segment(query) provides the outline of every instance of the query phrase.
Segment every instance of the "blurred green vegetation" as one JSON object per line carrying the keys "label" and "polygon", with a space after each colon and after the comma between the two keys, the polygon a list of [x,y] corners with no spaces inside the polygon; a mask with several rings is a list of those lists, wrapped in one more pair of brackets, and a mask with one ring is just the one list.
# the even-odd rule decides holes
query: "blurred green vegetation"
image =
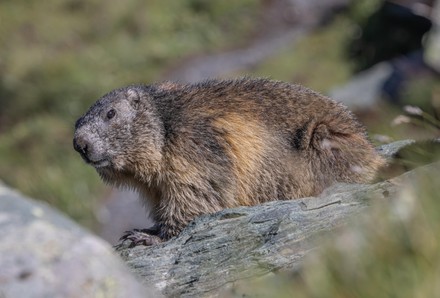
{"label": "blurred green vegetation", "polygon": [[68,214],[85,226],[94,229],[96,223],[94,211],[97,198],[104,195],[104,185],[91,167],[86,166],[72,149],[73,122],[101,95],[119,86],[135,83],[148,83],[159,80],[164,70],[183,57],[193,54],[220,50],[225,47],[240,44],[244,37],[253,33],[260,11],[260,1],[255,0],[233,1],[178,0],[144,1],[131,0],[123,1],[108,0],[30,1],[0,1],[0,179],[30,196],[45,200]]}
{"label": "blurred green vegetation", "polygon": [[329,91],[337,85],[342,84],[348,80],[352,74],[351,69],[351,63],[347,59],[345,55],[345,44],[347,40],[352,33],[354,26],[353,20],[346,15],[341,15],[325,27],[319,28],[314,32],[301,40],[295,42],[275,56],[269,58],[251,71],[255,76],[271,77],[281,80],[299,83],[318,91],[325,93]]}
{"label": "blurred green vegetation", "polygon": [[253,75],[268,77],[273,77],[277,79],[299,83],[318,91],[326,93],[336,86],[347,82],[353,74],[353,62],[347,59],[347,45],[352,36],[359,34],[359,26],[366,21],[368,17],[380,4],[381,0],[359,0],[352,2],[347,10],[342,14],[336,16],[334,20],[317,29],[312,33],[300,40],[294,42],[280,53],[274,56],[269,58],[252,70]]}

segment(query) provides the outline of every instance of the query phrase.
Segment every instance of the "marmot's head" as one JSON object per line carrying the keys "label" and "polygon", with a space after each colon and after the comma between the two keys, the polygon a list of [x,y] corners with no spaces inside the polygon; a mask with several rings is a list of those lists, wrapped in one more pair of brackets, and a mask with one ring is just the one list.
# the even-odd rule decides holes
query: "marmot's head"
{"label": "marmot's head", "polygon": [[104,175],[116,171],[137,173],[142,172],[155,171],[162,157],[163,135],[163,125],[157,113],[149,88],[145,86],[131,86],[112,91],[101,98],[76,122],[73,143],[75,150],[79,152],[85,161],[95,167],[100,174]]}

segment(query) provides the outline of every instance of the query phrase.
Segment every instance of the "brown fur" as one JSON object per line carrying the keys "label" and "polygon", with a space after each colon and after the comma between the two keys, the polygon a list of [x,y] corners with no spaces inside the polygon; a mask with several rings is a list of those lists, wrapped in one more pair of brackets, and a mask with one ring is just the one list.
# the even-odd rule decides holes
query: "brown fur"
{"label": "brown fur", "polygon": [[[302,86],[262,79],[245,79],[236,80],[213,80],[187,85],[169,82],[148,86],[132,86],[115,90],[101,98],[77,123],[74,141],[75,149],[80,152],[85,160],[95,166],[98,172],[105,181],[118,185],[132,187],[138,190],[152,210],[154,219],[158,222],[160,236],[165,240],[178,234],[190,220],[199,215],[242,205],[253,205],[267,201],[291,199],[316,195],[335,182],[348,182],[363,183],[371,181],[384,162],[368,141],[363,127],[345,107],[330,99]],[[115,116],[109,117],[110,109],[115,110]]]}

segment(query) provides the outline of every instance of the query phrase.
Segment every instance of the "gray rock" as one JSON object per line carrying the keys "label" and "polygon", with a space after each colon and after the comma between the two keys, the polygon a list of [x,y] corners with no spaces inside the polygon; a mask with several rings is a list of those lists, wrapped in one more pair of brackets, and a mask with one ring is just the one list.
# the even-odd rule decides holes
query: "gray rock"
{"label": "gray rock", "polygon": [[142,286],[113,252],[111,247],[103,241],[82,229],[76,224],[45,204],[24,197],[0,184],[0,297],[157,297],[156,292],[149,290]]}
{"label": "gray rock", "polygon": [[376,148],[378,152],[388,160],[392,160],[398,152],[407,147],[410,145],[414,144],[417,142],[415,140],[407,139],[408,140],[404,140],[396,141],[392,143],[380,146]]}

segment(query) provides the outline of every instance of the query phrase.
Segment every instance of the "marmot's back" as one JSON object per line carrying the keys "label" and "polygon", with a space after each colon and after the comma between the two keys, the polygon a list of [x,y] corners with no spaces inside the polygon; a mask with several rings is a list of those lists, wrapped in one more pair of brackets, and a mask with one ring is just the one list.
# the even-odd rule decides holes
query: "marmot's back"
{"label": "marmot's back", "polygon": [[171,104],[178,102],[178,110],[171,112],[181,121],[174,121],[170,124],[175,132],[172,144],[178,141],[179,146],[171,149],[171,156],[181,156],[184,147],[190,150],[183,155],[190,156],[192,152],[197,152],[189,162],[194,164],[207,163],[193,172],[205,173],[221,164],[220,159],[215,161],[215,165],[209,163],[215,154],[221,157],[225,165],[218,173],[227,173],[228,193],[232,198],[226,206],[249,205],[264,201],[278,199],[289,199],[319,194],[326,187],[335,182],[367,182],[374,178],[376,171],[384,163],[367,139],[364,128],[344,106],[320,94],[301,86],[266,80],[244,79],[233,81],[208,81],[195,85],[176,86],[167,92],[180,93],[179,98],[186,99],[179,102],[174,100]]}
{"label": "marmot's back", "polygon": [[153,215],[161,226],[161,235],[164,239],[176,234],[195,216],[241,205],[252,205],[271,200],[296,198],[316,195],[335,182],[367,182],[373,179],[377,170],[385,163],[367,140],[364,129],[345,107],[328,98],[301,86],[261,79],[213,80],[187,85],[168,82],[150,86],[134,86],[116,90],[100,99],[78,122],[75,137],[76,148],[88,162],[94,165],[105,180],[117,184],[129,184],[142,192],[154,210]]}

